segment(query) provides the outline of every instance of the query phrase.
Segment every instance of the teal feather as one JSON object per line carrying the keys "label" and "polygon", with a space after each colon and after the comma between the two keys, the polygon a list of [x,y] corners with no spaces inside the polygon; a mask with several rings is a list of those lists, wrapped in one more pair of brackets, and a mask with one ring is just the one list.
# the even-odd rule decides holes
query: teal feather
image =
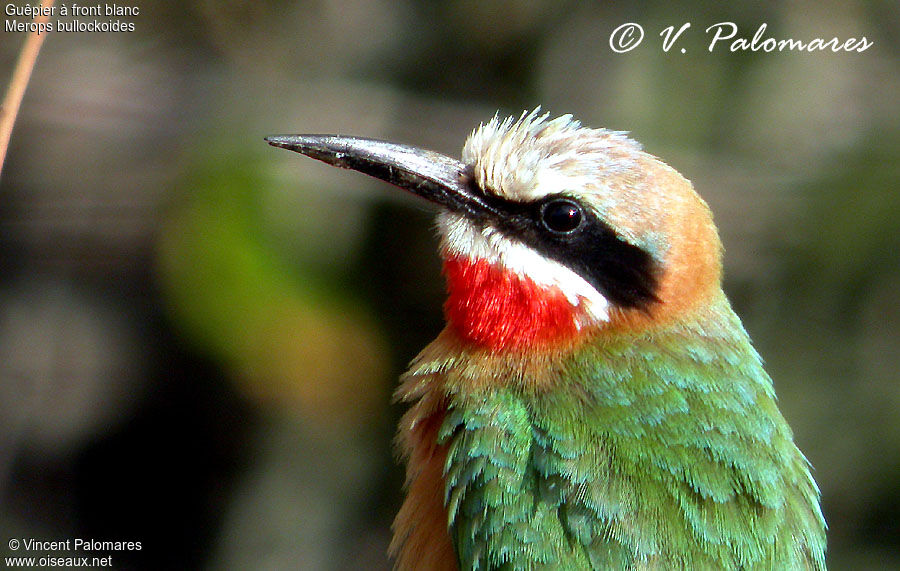
{"label": "teal feather", "polygon": [[681,322],[651,332],[598,335],[563,359],[551,388],[530,381],[521,370],[511,382],[474,383],[478,374],[491,374],[486,368],[466,366],[466,357],[445,361],[416,363],[410,374],[443,372],[449,405],[438,439],[447,448],[445,482],[448,523],[461,569],[706,569],[824,569],[825,525],[808,462],[794,444],[791,431],[776,406],[772,383],[739,321],[722,296],[691,323]]}

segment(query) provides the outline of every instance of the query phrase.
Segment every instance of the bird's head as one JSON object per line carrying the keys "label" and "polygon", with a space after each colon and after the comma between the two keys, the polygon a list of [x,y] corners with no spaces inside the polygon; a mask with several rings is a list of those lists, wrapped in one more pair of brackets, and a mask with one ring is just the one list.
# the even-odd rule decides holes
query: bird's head
{"label": "bird's head", "polygon": [[449,294],[445,310],[451,327],[463,341],[495,351],[519,350],[541,345],[576,341],[586,336],[624,328],[650,328],[692,312],[720,289],[721,246],[708,208],[686,179],[619,132],[583,127],[568,115],[551,120],[535,111],[517,118],[495,119],[476,128],[464,145],[461,161],[429,151],[371,139],[325,135],[268,136],[268,142],[341,167],[355,169],[394,184],[433,201],[441,207],[438,222]]}

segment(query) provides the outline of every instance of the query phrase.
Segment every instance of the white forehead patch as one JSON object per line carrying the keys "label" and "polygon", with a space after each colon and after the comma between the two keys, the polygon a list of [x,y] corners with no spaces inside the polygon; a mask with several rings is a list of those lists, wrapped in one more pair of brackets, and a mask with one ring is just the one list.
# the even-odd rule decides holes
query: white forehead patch
{"label": "white forehead patch", "polygon": [[558,288],[573,307],[582,309],[583,318],[575,324],[580,327],[593,323],[609,321],[609,301],[590,284],[575,272],[563,265],[541,255],[522,243],[509,238],[490,226],[479,227],[463,216],[445,211],[438,216],[438,225],[442,238],[441,249],[445,256],[457,255],[475,260],[483,260],[502,267],[539,285]]}
{"label": "white forehead patch", "polygon": [[529,113],[523,113],[517,121],[511,116],[501,121],[497,115],[491,121],[476,128],[466,141],[462,154],[462,161],[473,167],[475,181],[483,190],[514,200],[533,200],[552,193],[574,191],[589,199],[591,185],[601,184],[606,177],[637,168],[636,162],[641,152],[639,144],[628,138],[623,132],[585,128],[569,114],[548,121],[549,114],[539,115],[539,108]]}

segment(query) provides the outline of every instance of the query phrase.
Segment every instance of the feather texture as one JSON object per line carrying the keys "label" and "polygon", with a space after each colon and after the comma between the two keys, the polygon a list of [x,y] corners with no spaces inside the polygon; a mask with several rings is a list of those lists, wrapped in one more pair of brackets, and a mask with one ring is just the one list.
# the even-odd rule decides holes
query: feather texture
{"label": "feather texture", "polygon": [[[793,442],[791,431],[776,407],[772,384],[736,315],[721,295],[686,319],[655,331],[604,333],[560,354],[537,356],[486,355],[478,350],[464,350],[448,331],[424,351],[403,381],[402,395],[441,403],[441,421],[436,443],[444,449],[443,495],[449,532],[461,569],[531,569],[545,567],[572,569],[824,569],[825,523],[818,505],[818,492],[806,460]],[[414,455],[418,444],[406,442]]]}

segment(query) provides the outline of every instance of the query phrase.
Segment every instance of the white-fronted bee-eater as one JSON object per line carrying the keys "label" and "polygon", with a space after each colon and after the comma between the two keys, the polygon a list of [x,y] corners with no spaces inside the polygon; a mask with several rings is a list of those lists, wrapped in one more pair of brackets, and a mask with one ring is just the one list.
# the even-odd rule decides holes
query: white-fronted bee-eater
{"label": "white-fronted bee-eater", "polygon": [[393,184],[437,204],[442,265],[447,282],[446,329],[412,361],[396,395],[411,406],[400,424],[398,443],[406,462],[406,498],[394,523],[391,549],[398,569],[568,569],[701,569],[784,570],[825,568],[825,523],[810,468],[777,406],[772,382],[721,288],[722,247],[708,207],[685,178],[620,132],[583,127],[568,115],[551,120],[537,111],[480,125],[465,142],[461,160],[409,146],[364,138],[328,135],[270,136],[267,142],[337,166],[357,170]]}

